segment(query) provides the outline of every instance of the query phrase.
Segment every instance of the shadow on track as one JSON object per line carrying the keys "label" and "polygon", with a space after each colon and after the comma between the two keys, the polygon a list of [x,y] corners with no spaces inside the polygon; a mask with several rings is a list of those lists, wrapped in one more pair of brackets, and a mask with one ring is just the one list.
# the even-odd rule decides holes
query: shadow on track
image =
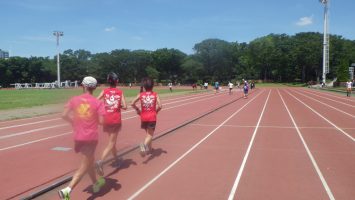
{"label": "shadow on track", "polygon": [[121,184],[118,183],[118,180],[105,177],[106,184],[105,182],[105,184],[98,193],[93,193],[92,185],[89,186],[82,191],[85,192],[92,194],[87,200],[93,200],[99,197],[102,197],[108,193],[112,190],[118,191],[122,187]]}
{"label": "shadow on track", "polygon": [[167,154],[167,151],[164,150],[160,148],[156,149],[152,149],[151,151],[152,151],[150,155],[143,163],[146,164],[153,159],[162,155],[163,154]]}

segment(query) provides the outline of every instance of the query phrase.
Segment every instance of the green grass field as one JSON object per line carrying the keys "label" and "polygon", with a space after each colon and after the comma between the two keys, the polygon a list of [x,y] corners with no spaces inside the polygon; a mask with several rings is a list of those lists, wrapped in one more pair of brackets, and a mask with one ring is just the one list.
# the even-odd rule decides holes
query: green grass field
{"label": "green grass field", "polygon": [[[0,90],[0,110],[4,110],[18,108],[26,108],[51,104],[55,104],[64,103],[68,101],[70,97],[77,95],[82,94],[82,88],[76,89],[35,89],[13,90]],[[128,101],[137,95],[139,91],[137,88],[123,88],[124,93],[127,100]],[[191,93],[191,89],[180,89],[174,88],[172,95],[176,94]],[[154,91],[155,91],[162,95],[170,93],[168,89],[165,88],[161,89],[156,87]],[[94,93],[95,97],[102,91],[99,87]]]}

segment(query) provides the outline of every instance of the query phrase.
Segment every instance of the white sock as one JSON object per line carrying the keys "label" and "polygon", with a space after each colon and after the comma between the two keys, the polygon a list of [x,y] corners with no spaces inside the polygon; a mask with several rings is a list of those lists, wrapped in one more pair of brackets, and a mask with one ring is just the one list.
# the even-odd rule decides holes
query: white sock
{"label": "white sock", "polygon": [[71,192],[71,188],[69,186],[65,188],[62,190],[69,193]]}

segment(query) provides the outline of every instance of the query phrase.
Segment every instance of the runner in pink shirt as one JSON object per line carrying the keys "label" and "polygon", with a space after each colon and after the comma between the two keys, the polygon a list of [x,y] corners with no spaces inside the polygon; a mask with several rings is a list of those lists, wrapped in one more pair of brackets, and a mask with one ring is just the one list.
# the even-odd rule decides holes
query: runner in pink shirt
{"label": "runner in pink shirt", "polygon": [[[143,78],[142,82],[143,88],[144,86],[145,91],[138,94],[136,98],[132,102],[132,106],[137,112],[141,118],[141,128],[146,130],[146,136],[144,142],[140,144],[140,150],[141,156],[145,156],[147,154],[151,153],[152,147],[152,141],[156,125],[157,118],[157,114],[162,108],[161,102],[159,97],[157,93],[152,91],[154,84],[153,80],[150,78]],[[139,100],[141,104],[141,110],[135,105]]]}
{"label": "runner in pink shirt", "polygon": [[80,153],[82,156],[81,165],[74,174],[72,179],[67,188],[58,191],[59,195],[61,199],[69,200],[71,192],[79,182],[84,175],[88,173],[93,183],[93,193],[98,192],[105,183],[105,179],[102,178],[98,180],[96,178],[94,163],[94,155],[98,140],[98,128],[99,124],[103,123],[103,116],[105,112],[102,102],[96,99],[92,94],[96,87],[97,83],[95,78],[88,76],[83,79],[82,84],[84,90],[84,94],[78,96],[72,97],[66,105],[62,115],[63,119],[71,123],[73,127],[75,148],[74,148],[76,153]]}
{"label": "runner in pink shirt", "polygon": [[103,100],[105,106],[105,110],[106,114],[105,113],[103,128],[104,132],[108,133],[109,137],[109,142],[102,154],[101,159],[96,162],[96,169],[99,175],[102,176],[104,175],[103,164],[108,155],[112,153],[116,166],[119,167],[121,163],[121,159],[118,158],[116,144],[117,137],[119,132],[121,128],[121,109],[127,109],[125,98],[122,91],[116,87],[118,83],[119,79],[116,73],[110,72],[107,77],[107,81],[110,85],[110,87],[103,90],[98,97],[98,99]]}

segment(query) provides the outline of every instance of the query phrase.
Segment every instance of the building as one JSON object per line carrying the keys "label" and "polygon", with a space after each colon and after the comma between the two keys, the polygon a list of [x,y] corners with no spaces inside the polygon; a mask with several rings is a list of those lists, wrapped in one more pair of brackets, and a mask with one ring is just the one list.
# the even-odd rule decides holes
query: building
{"label": "building", "polygon": [[0,49],[0,59],[6,58],[5,59],[9,58],[9,52],[5,51],[4,51]]}

